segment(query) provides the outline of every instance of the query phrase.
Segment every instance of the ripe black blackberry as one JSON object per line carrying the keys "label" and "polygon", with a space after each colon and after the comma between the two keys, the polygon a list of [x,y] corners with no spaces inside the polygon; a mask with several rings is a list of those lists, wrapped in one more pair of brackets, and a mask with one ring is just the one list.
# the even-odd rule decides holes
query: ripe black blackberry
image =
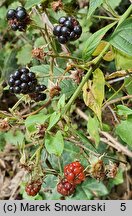
{"label": "ripe black blackberry", "polygon": [[20,6],[15,9],[10,9],[8,10],[6,15],[8,22],[8,23],[13,31],[17,31],[17,30],[21,31],[25,31],[26,28],[28,23],[29,23],[30,20],[25,8],[21,6]]}
{"label": "ripe black blackberry", "polygon": [[47,87],[44,85],[37,85],[35,89],[35,93],[38,93],[43,91],[46,90]]}
{"label": "ripe black blackberry", "polygon": [[53,30],[53,34],[57,37],[59,42],[62,44],[64,44],[68,42],[69,41],[77,40],[81,35],[82,33],[82,28],[77,20],[73,17],[67,16],[69,17],[61,17],[59,20],[59,25],[54,26]]}
{"label": "ripe black blackberry", "polygon": [[46,99],[46,94],[44,93],[32,93],[34,94],[30,94],[31,99],[32,99],[36,102],[42,101]]}
{"label": "ripe black blackberry", "polygon": [[26,68],[22,68],[18,70],[17,70],[12,74],[10,76],[8,81],[9,87],[10,92],[13,93],[18,94],[22,93],[23,94],[29,94],[30,98],[37,102],[42,101],[46,99],[46,95],[45,93],[41,93],[46,89],[46,86],[41,84],[38,84],[38,82],[34,73],[30,71]]}
{"label": "ripe black blackberry", "polygon": [[[35,87],[36,87],[34,84],[34,80],[36,80],[35,74],[31,72],[26,68],[22,68],[18,70],[17,70],[12,74],[10,76],[8,82],[8,83],[11,88],[12,86],[11,91],[18,94],[22,93],[23,94],[29,94],[31,91],[31,86],[30,86],[27,84],[30,83],[30,85],[32,85],[32,92],[35,91]],[[34,89],[33,87],[34,85]]]}

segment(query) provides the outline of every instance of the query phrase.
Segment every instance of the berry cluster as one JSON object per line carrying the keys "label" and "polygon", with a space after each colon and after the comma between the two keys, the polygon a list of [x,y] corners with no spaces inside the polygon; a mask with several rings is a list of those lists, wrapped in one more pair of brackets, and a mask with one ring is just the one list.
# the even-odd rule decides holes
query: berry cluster
{"label": "berry cluster", "polygon": [[77,40],[80,36],[82,32],[82,28],[77,20],[73,17],[69,17],[71,16],[67,17],[61,17],[59,20],[59,25],[54,26],[53,33],[54,35],[58,37],[58,41],[62,44],[64,44],[68,42],[69,41]]}
{"label": "berry cluster", "polygon": [[17,10],[13,9],[10,9],[8,10],[6,15],[8,22],[11,27],[12,30],[15,31],[20,30],[18,31],[23,31],[25,30],[27,25],[29,22],[29,17],[27,13],[25,8],[20,6],[15,9]]}
{"label": "berry cluster", "polygon": [[35,74],[35,73],[32,72],[28,70],[30,69],[25,68],[21,68],[21,69],[16,70],[14,74],[11,74],[9,80],[8,79],[9,89],[11,93],[21,94],[19,93],[25,94],[29,94],[32,99],[36,101],[36,102],[41,101],[46,99],[46,94],[44,93],[40,93],[46,89],[46,87],[47,86],[38,84]]}
{"label": "berry cluster", "polygon": [[26,185],[25,190],[28,196],[33,196],[38,195],[36,194],[40,191],[42,183],[38,180],[34,181],[33,181],[29,183]]}
{"label": "berry cluster", "polygon": [[79,163],[81,162],[75,161],[77,162],[73,162],[69,164],[64,167],[64,174],[65,178],[60,181],[57,186],[57,189],[58,193],[62,194],[64,196],[68,196],[74,193],[75,192],[75,188],[77,184],[79,184],[85,180],[84,167]]}
{"label": "berry cluster", "polygon": [[83,181],[85,180],[84,168],[80,163],[79,161],[75,161],[77,162],[73,162],[69,164],[64,167],[64,174],[65,178],[69,181],[68,182],[75,184],[79,184]]}
{"label": "berry cluster", "polygon": [[75,189],[75,185],[68,182],[67,179],[63,179],[58,183],[57,188],[58,193],[62,194],[64,196],[68,196],[74,193]]}

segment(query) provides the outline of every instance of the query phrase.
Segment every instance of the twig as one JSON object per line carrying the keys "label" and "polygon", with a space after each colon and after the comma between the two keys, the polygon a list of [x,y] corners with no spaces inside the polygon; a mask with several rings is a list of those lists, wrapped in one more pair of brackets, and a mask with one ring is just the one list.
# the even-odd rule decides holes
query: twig
{"label": "twig", "polygon": [[[94,152],[79,142],[71,138],[67,138],[66,140],[70,141],[81,148],[85,150],[90,152],[90,153],[94,155],[98,158],[102,157],[103,156],[99,154]],[[122,163],[127,164],[127,162],[117,159],[108,155],[103,154],[105,155],[103,155],[104,158],[108,158]],[[104,141],[103,137],[102,140]],[[107,142],[108,144],[108,141]]]}
{"label": "twig", "polygon": [[88,151],[92,154],[96,156],[97,157],[99,157],[101,155],[94,152],[82,144],[75,140],[71,138],[66,138],[67,141],[70,141],[80,147]]}
{"label": "twig", "polygon": [[129,75],[126,75],[126,76],[113,79],[108,81],[109,84],[114,84],[112,83],[118,82],[124,80],[124,79],[129,77]]}
{"label": "twig", "polygon": [[[132,74],[132,69],[126,69],[128,70],[124,70],[116,71],[110,74],[105,76],[105,80],[110,80],[113,81],[111,79],[122,77],[129,75],[131,76]],[[107,73],[106,72],[106,74],[107,74]]]}
{"label": "twig", "polygon": [[[113,137],[107,132],[101,131],[100,130],[100,134],[104,136],[107,140],[107,144],[111,146],[117,150],[121,152],[130,157],[132,157],[132,152],[127,149],[128,148],[124,146]],[[88,121],[88,116],[78,108],[76,108],[76,112],[84,119],[87,121]],[[106,144],[106,141],[105,142]]]}
{"label": "twig", "polygon": [[117,20],[118,22],[119,18],[111,17],[105,16],[93,15],[92,17],[94,18],[101,19],[114,20],[114,21]]}
{"label": "twig", "polygon": [[118,123],[119,123],[119,120],[118,120],[114,111],[111,107],[112,106],[108,106],[109,109],[113,116],[115,121]]}
{"label": "twig", "polygon": [[51,97],[45,104],[38,109],[28,114],[22,116],[22,118],[27,118],[29,116],[37,114],[37,113],[49,105],[50,105],[51,101]]}
{"label": "twig", "polygon": [[132,95],[129,95],[125,96],[118,98],[112,100],[107,102],[102,108],[102,111],[108,106],[114,103],[116,103],[123,100],[131,99],[132,97]]}
{"label": "twig", "polygon": [[107,132],[101,131],[100,130],[100,134],[101,134],[114,144],[114,148],[117,149],[117,150],[122,152],[126,155],[130,157],[132,157],[132,152],[127,149],[128,148],[124,146],[120,143]]}

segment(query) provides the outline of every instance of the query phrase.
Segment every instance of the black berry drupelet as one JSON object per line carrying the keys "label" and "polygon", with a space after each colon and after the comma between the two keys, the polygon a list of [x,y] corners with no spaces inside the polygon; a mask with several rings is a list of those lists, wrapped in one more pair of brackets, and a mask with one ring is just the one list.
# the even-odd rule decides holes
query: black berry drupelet
{"label": "black berry drupelet", "polygon": [[21,6],[20,6],[15,9],[10,9],[8,10],[6,15],[8,22],[9,25],[13,31],[17,31],[17,30],[21,31],[25,31],[26,28],[30,21],[30,20],[25,8]]}
{"label": "black berry drupelet", "polygon": [[34,72],[29,71],[29,69],[24,67],[24,68],[19,69],[14,72],[14,73],[10,75],[8,82],[9,86],[9,89],[11,93],[20,94],[29,94],[30,98],[37,102],[42,101],[46,99],[46,95],[45,93],[41,93],[48,88],[44,85],[40,84],[39,85],[37,79]]}
{"label": "black berry drupelet", "polygon": [[69,41],[77,40],[81,35],[82,33],[82,28],[77,20],[73,17],[67,16],[69,17],[61,17],[58,22],[59,22],[59,25],[55,25],[53,29],[53,33],[56,37],[57,36],[59,43],[64,44],[68,42]]}
{"label": "black berry drupelet", "polygon": [[16,16],[17,20],[22,21],[26,19],[27,15],[26,10],[22,8],[22,9],[17,10],[16,12]]}
{"label": "black berry drupelet", "polygon": [[53,33],[55,36],[59,36],[61,31],[61,26],[60,25],[56,25],[53,30]]}
{"label": "black berry drupelet", "polygon": [[12,9],[9,9],[7,12],[6,16],[8,20],[10,19],[14,19],[16,16],[16,10]]}

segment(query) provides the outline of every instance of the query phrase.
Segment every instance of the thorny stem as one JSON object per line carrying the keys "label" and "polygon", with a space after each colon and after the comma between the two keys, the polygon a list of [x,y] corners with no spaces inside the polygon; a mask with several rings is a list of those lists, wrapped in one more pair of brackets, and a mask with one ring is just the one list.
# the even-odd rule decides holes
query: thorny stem
{"label": "thorny stem", "polygon": [[105,104],[107,104],[110,100],[111,102],[111,99],[115,96],[121,91],[125,84],[124,82],[121,87],[116,91],[115,92],[109,99],[108,97],[108,100],[104,102],[103,106],[105,106]]}
{"label": "thorny stem", "polygon": [[102,16],[96,15],[91,16],[94,18],[100,19],[104,19],[117,21],[120,19],[118,18],[112,17]]}
{"label": "thorny stem", "polygon": [[63,173],[60,161],[60,157],[58,157],[58,163],[61,176],[63,175]]}
{"label": "thorny stem", "polygon": [[55,54],[57,55],[47,54],[47,56],[50,56],[54,58],[58,58],[71,59],[75,60],[82,61],[82,59],[75,57],[67,55],[61,55]]}
{"label": "thorny stem", "polygon": [[82,89],[82,88],[84,85],[86,81],[87,81],[91,74],[93,70],[91,66],[88,71],[82,80],[80,84],[73,95],[72,96],[66,105],[64,109],[62,114],[64,114],[69,110],[71,106],[74,102],[80,93]]}
{"label": "thorny stem", "polygon": [[102,108],[102,110],[103,110],[111,104],[116,103],[120,101],[131,99],[132,99],[132,95],[128,95],[126,96],[122,96],[124,97],[117,98],[106,103]]}
{"label": "thorny stem", "polygon": [[82,144],[77,141],[74,140],[70,138],[68,138],[66,139],[72,142],[72,143],[87,151],[89,152],[98,158],[102,157],[117,161],[122,163],[127,164],[127,162],[125,161],[120,160],[110,156],[104,154],[102,155],[98,153],[96,153],[92,151],[88,148]]}
{"label": "thorny stem", "polygon": [[37,149],[36,154],[36,160],[35,165],[37,166],[39,164],[40,160],[41,151],[43,147],[43,145],[42,145]]}
{"label": "thorny stem", "polygon": [[127,18],[132,11],[132,3],[129,7],[121,17],[116,28]]}
{"label": "thorny stem", "polygon": [[21,97],[16,103],[10,110],[10,111],[12,114],[14,110],[20,105],[23,100],[25,96],[25,95]]}
{"label": "thorny stem", "polygon": [[55,58],[51,57],[50,64],[50,70],[49,74],[50,76],[50,80],[53,81],[53,76],[54,72],[53,74],[54,64],[54,59]]}
{"label": "thorny stem", "polygon": [[37,114],[37,113],[46,107],[51,103],[51,97],[49,100],[38,109],[28,114],[22,116],[22,118],[27,118],[29,116]]}

